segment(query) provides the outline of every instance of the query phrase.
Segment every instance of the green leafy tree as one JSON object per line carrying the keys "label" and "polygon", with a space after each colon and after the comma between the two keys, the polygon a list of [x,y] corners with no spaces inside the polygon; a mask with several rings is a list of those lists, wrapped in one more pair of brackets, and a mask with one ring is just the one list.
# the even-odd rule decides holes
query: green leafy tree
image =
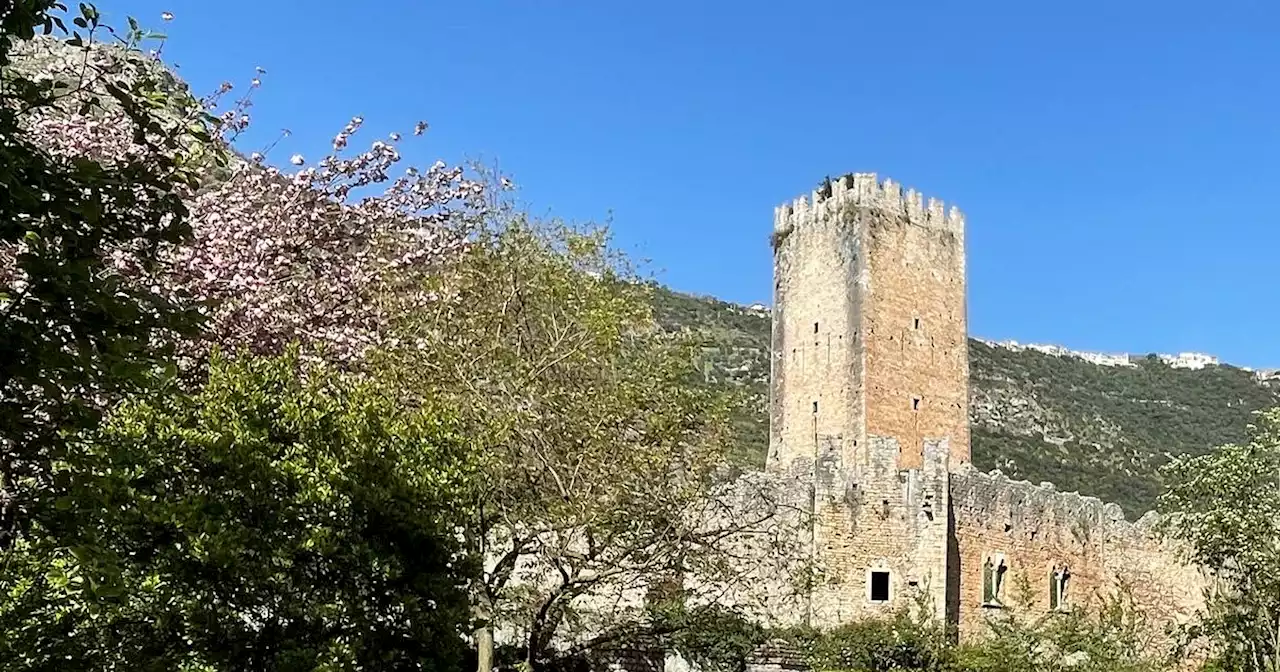
{"label": "green leafy tree", "polygon": [[57,500],[32,514],[35,522],[10,555],[0,583],[0,670],[255,670],[456,669],[465,650],[460,631],[469,614],[466,582],[476,571],[455,533],[471,476],[466,447],[449,416],[424,404],[415,412],[403,412],[384,391],[314,367],[300,377],[296,358],[213,360],[207,384],[191,395],[170,389],[125,403],[56,466]]}
{"label": "green leafy tree", "polygon": [[513,635],[524,664],[540,669],[563,657],[583,655],[637,636],[645,624],[643,591],[651,584],[695,570],[709,575],[721,570],[722,540],[732,531],[760,521],[743,517],[718,525],[701,525],[720,504],[712,496],[713,474],[725,455],[727,408],[723,395],[695,384],[694,343],[661,330],[653,320],[648,286],[635,280],[625,260],[611,250],[603,228],[575,228],[505,212],[476,233],[464,258],[440,279],[442,299],[432,309],[407,316],[400,339],[408,346],[383,363],[401,391],[429,390],[462,410],[476,450],[485,457],[483,485],[473,505],[466,533],[474,551],[488,560],[474,592],[481,671],[492,667],[494,628]]}
{"label": "green leafy tree", "polygon": [[[70,15],[60,3],[38,0],[16,0],[0,10],[0,553],[13,545],[23,529],[26,513],[52,482],[51,462],[65,449],[64,436],[96,423],[101,409],[122,394],[138,388],[170,358],[164,334],[187,333],[196,326],[195,314],[174,301],[179,298],[155,287],[126,281],[120,267],[153,265],[160,247],[180,243],[190,234],[181,195],[194,188],[196,174],[189,164],[193,139],[208,138],[207,116],[188,95],[176,94],[144,65],[132,31],[118,60],[102,61],[88,57],[91,42],[105,30],[93,5],[82,4]],[[36,78],[10,61],[18,42],[42,32],[67,31],[71,23],[69,44],[84,51],[76,78]],[[96,110],[121,120],[116,128],[134,150],[110,156],[50,151],[46,138],[55,133],[66,147],[93,145],[100,127],[61,123],[67,112],[84,115]],[[185,111],[182,115],[158,114],[173,105]]]}
{"label": "green leafy tree", "polygon": [[1213,573],[1216,580],[1208,594],[1206,608],[1198,625],[1190,634],[1206,636],[1216,647],[1215,665],[1224,670],[1280,670],[1280,408],[1260,413],[1256,424],[1250,428],[1250,440],[1242,445],[1225,445],[1206,455],[1177,459],[1163,471],[1169,487],[1160,504],[1167,513],[1166,532],[1190,546],[1192,559]]}

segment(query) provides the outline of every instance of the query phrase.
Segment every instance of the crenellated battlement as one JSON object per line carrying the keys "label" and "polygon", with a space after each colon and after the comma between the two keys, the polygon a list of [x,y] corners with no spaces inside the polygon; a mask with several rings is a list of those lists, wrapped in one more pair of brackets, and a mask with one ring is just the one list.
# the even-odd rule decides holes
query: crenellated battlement
{"label": "crenellated battlement", "polygon": [[856,173],[830,181],[830,194],[824,194],[825,189],[814,190],[810,196],[803,196],[775,208],[774,232],[788,231],[811,222],[820,222],[847,208],[864,208],[878,210],[905,218],[909,223],[959,234],[963,233],[964,219],[959,209],[953,206],[948,211],[942,201],[933,198],[925,199],[923,195],[913,189],[903,190],[901,185],[890,179],[879,182],[876,173]]}
{"label": "crenellated battlement", "polygon": [[1007,530],[1018,534],[1028,527],[1037,528],[1047,520],[1087,523],[1098,529],[1106,529],[1112,537],[1141,537],[1149,535],[1160,516],[1152,510],[1133,521],[1128,520],[1121,507],[1095,497],[1060,491],[1052,483],[1044,482],[1037,485],[1025,480],[1013,480],[998,470],[984,473],[969,465],[952,473],[952,501],[958,509],[982,513],[981,518],[988,519],[992,524],[1008,522]]}

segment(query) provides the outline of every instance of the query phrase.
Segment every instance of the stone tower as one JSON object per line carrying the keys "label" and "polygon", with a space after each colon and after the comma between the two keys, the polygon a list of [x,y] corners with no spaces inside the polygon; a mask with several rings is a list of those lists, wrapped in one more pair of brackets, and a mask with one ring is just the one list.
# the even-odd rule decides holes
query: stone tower
{"label": "stone tower", "polygon": [[819,575],[810,592],[809,620],[814,626],[834,625],[895,608],[912,595],[926,597],[936,613],[953,617],[955,582],[947,579],[950,552],[948,474],[970,459],[968,423],[968,375],[963,218],[955,208],[946,213],[943,204],[867,174],[854,174],[826,184],[810,196],[776,208],[773,238],[775,279],[771,374],[769,470],[794,473],[812,486],[812,552]]}

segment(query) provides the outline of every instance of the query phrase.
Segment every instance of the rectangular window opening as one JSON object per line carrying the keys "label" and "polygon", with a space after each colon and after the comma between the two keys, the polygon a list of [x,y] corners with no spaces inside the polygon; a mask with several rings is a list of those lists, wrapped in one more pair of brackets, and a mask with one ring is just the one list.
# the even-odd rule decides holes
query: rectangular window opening
{"label": "rectangular window opening", "polygon": [[912,411],[919,411],[920,398],[916,397],[912,397]]}
{"label": "rectangular window opening", "polygon": [[1070,575],[1066,567],[1059,568],[1055,567],[1050,572],[1050,588],[1049,601],[1050,609],[1054,611],[1064,610],[1066,606],[1066,597],[1067,587]]}
{"label": "rectangular window opening", "polygon": [[819,323],[815,322],[813,326],[814,326],[814,333],[817,334],[819,330]]}
{"label": "rectangular window opening", "polygon": [[920,327],[920,319],[915,317],[914,322],[914,329],[919,329]]}
{"label": "rectangular window opening", "polygon": [[813,401],[812,404],[812,409],[814,414],[818,414],[818,401]]}
{"label": "rectangular window opening", "polygon": [[983,578],[983,606],[998,607],[1002,606],[1001,595],[1007,566],[1002,556],[988,556],[984,561],[982,568]]}
{"label": "rectangular window opening", "polygon": [[890,573],[887,571],[872,571],[871,576],[870,599],[874,602],[885,602],[889,601],[890,595]]}

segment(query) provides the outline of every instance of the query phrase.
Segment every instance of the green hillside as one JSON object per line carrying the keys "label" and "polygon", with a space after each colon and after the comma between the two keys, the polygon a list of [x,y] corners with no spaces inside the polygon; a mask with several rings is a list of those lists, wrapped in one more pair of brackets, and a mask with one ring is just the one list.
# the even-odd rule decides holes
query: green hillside
{"label": "green hillside", "polygon": [[695,297],[674,292],[658,285],[652,285],[656,318],[661,326],[670,330],[690,330],[699,335],[702,345],[703,381],[708,384],[729,387],[742,394],[741,407],[734,417],[735,450],[731,456],[737,464],[745,466],[763,466],[768,444],[768,397],[770,321],[767,313],[753,312],[743,307],[708,297]]}
{"label": "green hillside", "polygon": [[[1058,357],[1032,350],[1014,351],[970,339],[972,452],[975,465],[984,470],[998,468],[1015,478],[1053,482],[1061,490],[1074,490],[1120,504],[1132,520],[1153,506],[1160,489],[1157,468],[1172,456],[1199,453],[1221,444],[1242,441],[1253,411],[1280,404],[1280,390],[1260,385],[1251,372],[1225,365],[1195,370],[1173,368],[1152,357],[1131,367],[1105,367],[1072,357]],[[711,298],[688,296],[655,286],[655,314],[664,328],[692,330],[703,338],[704,380],[710,384],[729,386],[742,392],[747,402],[736,419],[737,447],[733,457],[743,465],[762,466],[768,439],[767,395],[770,320],[768,314]]]}

